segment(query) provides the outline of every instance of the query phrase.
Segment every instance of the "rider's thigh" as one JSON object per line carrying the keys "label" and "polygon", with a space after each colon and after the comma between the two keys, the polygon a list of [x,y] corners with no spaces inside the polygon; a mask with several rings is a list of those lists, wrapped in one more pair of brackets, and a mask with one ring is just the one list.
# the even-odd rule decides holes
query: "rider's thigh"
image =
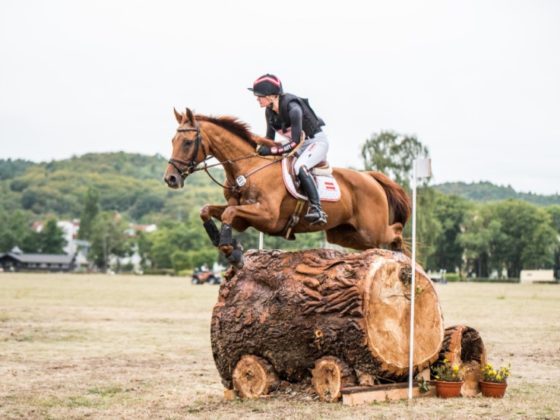
{"label": "rider's thigh", "polygon": [[314,142],[305,148],[301,153],[296,162],[294,166],[295,172],[297,174],[302,166],[306,166],[309,170],[322,161],[326,160],[327,153],[329,148],[328,143],[324,142]]}

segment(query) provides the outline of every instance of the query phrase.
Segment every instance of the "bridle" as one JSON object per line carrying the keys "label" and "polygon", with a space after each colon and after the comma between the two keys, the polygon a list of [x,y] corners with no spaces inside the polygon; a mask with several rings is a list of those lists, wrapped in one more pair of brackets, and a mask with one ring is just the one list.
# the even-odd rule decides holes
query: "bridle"
{"label": "bridle", "polygon": [[[284,156],[278,159],[274,159],[266,164],[260,167],[254,169],[245,175],[238,176],[235,181],[237,185],[231,186],[225,185],[221,183],[212,176],[208,169],[217,166],[223,166],[227,163],[231,164],[235,162],[258,156],[257,152],[234,159],[229,159],[225,161],[220,161],[215,164],[208,165],[207,162],[215,156],[207,154],[202,138],[200,127],[197,125],[196,127],[178,128],[176,132],[196,132],[196,136],[194,140],[194,150],[191,159],[186,161],[184,160],[170,158],[168,162],[171,165],[177,170],[180,176],[184,179],[189,175],[200,170],[204,170],[213,182],[225,189],[233,191],[238,191],[244,186],[248,178],[255,173],[271,165],[284,159]],[[205,158],[201,161],[197,163],[196,158],[198,154],[199,148],[201,148]],[[201,163],[205,164],[201,167],[197,167]]]}
{"label": "bridle", "polygon": [[178,128],[176,132],[189,132],[194,131],[196,132],[196,136],[194,140],[194,151],[192,156],[190,160],[186,161],[180,159],[176,159],[170,158],[168,162],[170,164],[175,168],[183,179],[189,175],[197,170],[196,167],[199,164],[195,161],[200,147],[201,147],[205,157],[204,161],[208,160],[211,156],[206,158],[206,151],[203,143],[202,142],[202,138],[199,125],[193,128]]}

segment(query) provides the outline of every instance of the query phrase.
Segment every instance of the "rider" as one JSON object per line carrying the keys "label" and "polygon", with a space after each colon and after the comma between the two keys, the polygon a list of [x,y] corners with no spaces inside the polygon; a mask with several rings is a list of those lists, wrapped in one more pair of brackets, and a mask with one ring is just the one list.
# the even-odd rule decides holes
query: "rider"
{"label": "rider", "polygon": [[260,145],[257,151],[260,156],[275,155],[281,155],[289,153],[299,146],[303,133],[305,137],[302,144],[296,152],[297,159],[294,168],[302,188],[307,196],[310,203],[309,210],[303,218],[312,224],[325,224],[328,216],[322,210],[317,188],[313,179],[309,172],[313,167],[325,160],[329,146],[327,136],[320,128],[326,124],[315,113],[309,105],[308,100],[289,93],[284,93],[281,82],[277,77],[271,74],[265,74],[257,79],[249,90],[253,92],[257,99],[261,108],[266,108],[265,114],[267,126],[266,138],[274,140],[276,131],[290,140],[287,144],[270,147],[265,145]]}

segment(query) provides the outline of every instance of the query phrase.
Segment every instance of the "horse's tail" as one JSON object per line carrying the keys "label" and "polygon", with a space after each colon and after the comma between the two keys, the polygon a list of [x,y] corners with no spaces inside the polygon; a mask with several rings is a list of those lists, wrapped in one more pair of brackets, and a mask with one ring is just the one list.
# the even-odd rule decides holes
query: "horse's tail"
{"label": "horse's tail", "polygon": [[410,216],[411,210],[411,204],[409,196],[401,186],[380,172],[374,171],[367,171],[383,188],[387,196],[390,213],[390,224],[397,223],[401,223],[404,227]]}

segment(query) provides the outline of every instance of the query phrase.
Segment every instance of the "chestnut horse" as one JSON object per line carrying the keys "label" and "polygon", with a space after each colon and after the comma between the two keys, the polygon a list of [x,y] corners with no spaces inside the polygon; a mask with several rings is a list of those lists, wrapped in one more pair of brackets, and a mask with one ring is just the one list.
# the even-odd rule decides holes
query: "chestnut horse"
{"label": "chestnut horse", "polygon": [[[213,157],[224,167],[226,178],[223,188],[227,205],[205,205],[200,212],[206,230],[214,245],[218,247],[234,265],[241,266],[243,253],[232,236],[232,229],[243,231],[251,226],[262,232],[277,236],[281,236],[296,207],[297,200],[291,196],[282,182],[281,161],[284,157],[260,157],[255,151],[257,144],[271,141],[250,133],[247,125],[230,116],[218,118],[194,114],[187,107],[185,115],[174,110],[179,126],[172,142],[172,154],[164,178],[170,188],[183,187],[185,177],[196,171],[205,169],[209,176],[207,160]],[[394,250],[402,250],[403,245],[402,230],[410,214],[410,201],[404,190],[397,184],[381,173],[372,171],[363,172],[335,167],[333,173],[341,190],[341,199],[336,202],[323,202],[323,209],[328,215],[327,225],[311,225],[301,218],[293,228],[294,233],[310,232],[325,230],[328,242],[359,250],[383,246],[387,246]],[[220,230],[216,227],[213,218],[223,222]]]}

